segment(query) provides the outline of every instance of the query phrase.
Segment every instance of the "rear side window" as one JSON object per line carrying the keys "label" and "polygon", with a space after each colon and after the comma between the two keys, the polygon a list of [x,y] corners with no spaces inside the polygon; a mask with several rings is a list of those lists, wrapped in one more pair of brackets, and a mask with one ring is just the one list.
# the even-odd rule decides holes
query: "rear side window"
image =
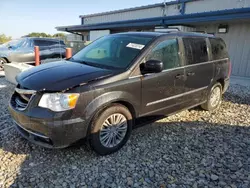
{"label": "rear side window", "polygon": [[162,42],[155,46],[155,47],[147,57],[147,60],[157,60],[162,61],[164,65],[164,69],[169,69],[179,67],[181,66],[179,56],[179,48],[177,39],[169,39]]}
{"label": "rear side window", "polygon": [[208,56],[206,40],[205,38],[183,38],[183,40],[185,51],[186,57],[186,61],[188,65],[201,63],[209,61],[208,60]]}
{"label": "rear side window", "polygon": [[49,46],[52,44],[48,41],[44,40],[34,40],[34,45],[37,46]]}
{"label": "rear side window", "polygon": [[210,40],[212,50],[213,60],[217,60],[221,59],[228,58],[228,54],[227,50],[226,45],[222,39],[217,39],[212,38],[208,39]]}
{"label": "rear side window", "polygon": [[60,45],[58,44],[62,45],[65,45],[63,41],[61,40],[52,40],[47,42],[51,43],[49,44],[52,45]]}
{"label": "rear side window", "polygon": [[55,40],[34,40],[34,45],[37,46],[46,46],[59,45],[60,44],[61,45],[65,45],[63,41]]}

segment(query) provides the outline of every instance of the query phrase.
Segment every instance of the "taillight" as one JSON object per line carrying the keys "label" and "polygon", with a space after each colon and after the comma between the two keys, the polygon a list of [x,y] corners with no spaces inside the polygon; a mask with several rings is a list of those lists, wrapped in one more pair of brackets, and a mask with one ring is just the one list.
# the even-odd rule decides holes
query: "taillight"
{"label": "taillight", "polygon": [[231,75],[232,69],[232,65],[229,59],[228,62],[228,79]]}

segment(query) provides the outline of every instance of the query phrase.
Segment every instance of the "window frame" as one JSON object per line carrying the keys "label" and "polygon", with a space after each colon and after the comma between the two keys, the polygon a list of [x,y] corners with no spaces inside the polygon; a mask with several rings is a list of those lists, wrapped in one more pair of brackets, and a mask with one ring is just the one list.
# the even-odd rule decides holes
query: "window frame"
{"label": "window frame", "polygon": [[175,36],[165,36],[161,37],[154,42],[150,47],[149,51],[144,55],[144,57],[143,61],[139,64],[146,63],[146,59],[149,55],[155,48],[158,45],[163,42],[167,40],[176,39],[178,43],[178,53],[180,62],[180,66],[178,67],[168,69],[164,69],[162,72],[170,71],[173,70],[182,68],[186,65],[184,65],[183,57],[182,44],[181,37]]}
{"label": "window frame", "polygon": [[[183,56],[184,66],[194,66],[209,62],[212,60],[211,53],[211,47],[208,37],[204,37],[188,36],[183,36],[185,37],[181,37],[182,45]],[[188,64],[186,52],[183,39],[186,39],[184,38],[191,39],[189,38],[195,39],[193,38],[198,39],[204,39],[206,43],[207,48],[208,60],[206,61],[192,64]]]}
{"label": "window frame", "polygon": [[37,43],[42,42],[45,44],[46,43],[50,45],[39,45],[41,46],[38,45],[36,46],[43,47],[49,47],[54,45],[56,44],[49,44],[50,42],[53,43],[53,41],[49,40],[44,39],[46,40],[42,39],[34,39],[33,41],[35,47],[36,45],[37,44],[34,43],[39,42]]}
{"label": "window frame", "polygon": [[[117,34],[115,35],[120,35],[124,37],[135,37],[144,38],[148,38],[150,39],[148,43],[145,45],[144,45],[143,49],[141,49],[139,53],[135,56],[127,66],[128,67],[120,68],[114,68],[114,69],[126,71],[131,71],[131,74],[129,75],[133,75],[137,66],[138,66],[142,59],[143,60],[145,56],[145,54],[154,43],[157,40],[155,36],[144,36],[139,34],[137,35],[133,35],[127,34],[129,35],[123,34]],[[101,37],[92,42],[93,43],[98,40],[104,37],[106,36],[104,36],[102,37]],[[76,52],[75,56],[77,54]]]}
{"label": "window frame", "polygon": [[[219,61],[230,57],[229,56],[228,48],[225,42],[222,38],[209,38],[207,39],[210,46],[210,51],[211,61]],[[222,42],[223,43],[224,43],[226,49],[227,57],[215,59],[213,52],[211,40],[218,40]]]}

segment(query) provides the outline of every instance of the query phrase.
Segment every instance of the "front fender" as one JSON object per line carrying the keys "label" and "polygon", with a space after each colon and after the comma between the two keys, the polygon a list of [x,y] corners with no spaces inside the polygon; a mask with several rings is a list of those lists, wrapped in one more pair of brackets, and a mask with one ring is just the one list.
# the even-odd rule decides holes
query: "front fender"
{"label": "front fender", "polygon": [[139,109],[140,104],[140,100],[138,99],[133,95],[127,92],[121,91],[112,91],[114,92],[109,92],[102,95],[96,98],[90,103],[87,106],[84,111],[85,117],[87,119],[91,118],[101,109],[102,109],[112,103],[117,102],[124,102],[128,103],[133,106],[135,113],[136,117],[137,116]]}
{"label": "front fender", "polygon": [[8,55],[4,53],[0,53],[0,58],[3,58],[8,60],[9,61]]}

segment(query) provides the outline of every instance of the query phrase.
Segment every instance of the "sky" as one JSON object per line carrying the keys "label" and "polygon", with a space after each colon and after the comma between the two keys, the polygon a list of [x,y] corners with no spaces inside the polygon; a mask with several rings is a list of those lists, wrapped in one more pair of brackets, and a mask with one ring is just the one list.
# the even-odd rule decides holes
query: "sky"
{"label": "sky", "polygon": [[54,28],[57,26],[75,25],[79,25],[81,22],[79,15],[83,15],[102,12],[139,6],[163,2],[164,0],[99,0],[0,0],[0,34],[4,34],[13,38],[18,38],[32,32],[43,32],[53,34],[58,31]]}

